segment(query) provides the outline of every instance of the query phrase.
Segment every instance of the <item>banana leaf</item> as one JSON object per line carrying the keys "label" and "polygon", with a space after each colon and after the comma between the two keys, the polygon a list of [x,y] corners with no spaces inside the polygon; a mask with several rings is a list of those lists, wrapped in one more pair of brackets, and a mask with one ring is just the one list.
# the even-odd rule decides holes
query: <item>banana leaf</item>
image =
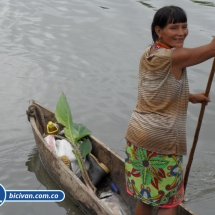
{"label": "banana leaf", "polygon": [[91,133],[91,131],[81,124],[73,123],[73,120],[70,108],[65,95],[62,93],[60,97],[56,106],[55,115],[56,118],[58,122],[64,126],[64,133],[67,138],[71,141],[78,146],[78,142],[82,139],[83,139],[82,143],[81,143],[79,148],[83,159],[89,152],[90,154],[92,147],[90,140],[84,139],[82,138],[89,136]]}

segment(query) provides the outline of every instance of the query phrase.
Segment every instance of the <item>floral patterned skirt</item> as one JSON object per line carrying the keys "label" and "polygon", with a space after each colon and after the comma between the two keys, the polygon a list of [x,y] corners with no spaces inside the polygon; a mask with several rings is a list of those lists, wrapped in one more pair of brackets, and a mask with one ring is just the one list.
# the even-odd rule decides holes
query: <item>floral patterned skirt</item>
{"label": "floral patterned skirt", "polygon": [[183,172],[183,157],[178,155],[166,155],[160,154],[143,149],[136,146],[128,141],[126,147],[126,151],[127,157],[125,160],[126,182],[126,186],[127,192],[131,195],[147,204],[158,207],[165,208],[170,208],[174,207],[178,205],[183,201],[184,197]]}

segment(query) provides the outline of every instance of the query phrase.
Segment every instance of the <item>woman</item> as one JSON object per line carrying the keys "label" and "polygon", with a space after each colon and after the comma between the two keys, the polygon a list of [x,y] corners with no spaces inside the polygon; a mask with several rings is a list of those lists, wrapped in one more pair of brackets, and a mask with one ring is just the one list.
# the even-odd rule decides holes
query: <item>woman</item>
{"label": "woman", "polygon": [[167,6],[158,10],[155,14],[151,27],[152,36],[154,44],[146,49],[140,61],[138,88],[138,99],[137,104],[132,114],[125,138],[127,139],[126,152],[127,156],[125,163],[127,190],[128,193],[138,199],[135,215],[148,215],[152,214],[153,207],[159,207],[158,215],[176,215],[175,207],[184,200],[183,171],[183,155],[187,154],[186,143],[186,116],[188,100],[193,103],[211,102],[203,93],[195,94],[190,94],[189,92],[186,68],[207,60],[215,56],[215,38],[210,44],[195,48],[183,48],[184,41],[188,33],[186,13],[181,8],[174,6]]}

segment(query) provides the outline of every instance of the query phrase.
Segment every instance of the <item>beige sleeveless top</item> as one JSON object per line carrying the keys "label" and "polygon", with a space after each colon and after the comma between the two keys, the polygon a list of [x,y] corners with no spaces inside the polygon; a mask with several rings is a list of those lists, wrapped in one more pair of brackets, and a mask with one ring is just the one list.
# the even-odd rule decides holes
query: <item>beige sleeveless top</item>
{"label": "beige sleeveless top", "polygon": [[162,48],[155,51],[153,54],[149,55],[150,51],[150,46],[144,53],[140,61],[138,91],[138,99],[137,104],[132,114],[125,138],[134,144],[145,149],[163,154],[172,154],[183,155],[187,153],[186,142],[186,120],[189,91],[186,69],[183,69],[181,79],[177,80],[172,73],[171,69],[172,67],[172,53],[174,49],[166,49]]}

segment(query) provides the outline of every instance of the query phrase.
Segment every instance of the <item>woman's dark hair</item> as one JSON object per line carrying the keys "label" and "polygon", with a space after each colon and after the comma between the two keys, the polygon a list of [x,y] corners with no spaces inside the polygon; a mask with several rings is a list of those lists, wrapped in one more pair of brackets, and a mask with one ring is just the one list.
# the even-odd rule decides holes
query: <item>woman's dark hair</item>
{"label": "woman's dark hair", "polygon": [[155,31],[155,26],[159,26],[162,30],[167,24],[171,23],[175,24],[176,23],[183,23],[187,22],[187,17],[185,12],[182,8],[175,6],[166,6],[162,8],[161,8],[155,13],[152,24],[151,25],[151,29],[152,37],[154,42],[159,39],[158,36]]}

